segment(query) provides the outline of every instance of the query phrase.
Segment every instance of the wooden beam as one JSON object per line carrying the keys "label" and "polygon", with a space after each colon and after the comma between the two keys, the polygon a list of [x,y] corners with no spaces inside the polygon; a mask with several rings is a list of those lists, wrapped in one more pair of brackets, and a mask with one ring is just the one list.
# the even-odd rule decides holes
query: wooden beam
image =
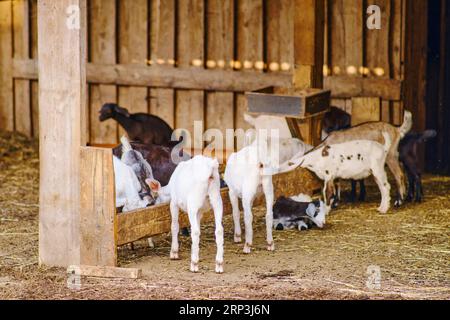
{"label": "wooden beam", "polygon": [[333,98],[346,98],[370,96],[376,96],[386,100],[390,100],[399,101],[402,97],[402,81],[397,79],[377,78],[367,78],[348,76],[333,76],[324,78],[324,88],[330,90]]}
{"label": "wooden beam", "polygon": [[[40,115],[40,177],[39,234],[39,262],[45,265],[66,267],[72,264],[80,264],[80,146],[85,144],[85,138],[86,78],[85,74],[86,52],[86,0],[39,0],[38,5],[39,49],[39,70],[40,92],[39,97]],[[72,15],[69,22],[68,7]]]}
{"label": "wooden beam", "polygon": [[117,278],[132,279],[136,279],[140,278],[142,274],[142,270],[137,268],[125,268],[102,266],[78,265],[72,265],[67,268],[67,274],[74,276],[101,277],[99,278]]}
{"label": "wooden beam", "polygon": [[116,219],[114,170],[111,149],[86,147],[82,147],[80,155],[81,159],[80,165],[83,169],[80,174],[81,191],[80,198],[80,263],[85,265],[102,266],[114,266],[117,264],[116,239]]}
{"label": "wooden beam", "polygon": [[[171,217],[168,203],[130,212],[119,214],[117,219],[118,227],[118,237],[117,241],[118,245],[123,245],[143,238],[152,236],[163,233],[169,232],[171,227]],[[290,172],[276,175],[273,178],[274,189],[276,198],[282,195],[287,196],[296,195],[300,193],[311,194],[315,191],[320,189],[322,185],[321,181],[316,178],[316,176],[306,169],[299,168]],[[224,214],[230,214],[232,212],[228,194],[228,189],[224,188],[221,192]],[[180,227],[186,227],[190,225],[186,214],[182,213],[180,216]],[[264,203],[264,196],[260,195],[255,201],[255,205],[259,205]],[[209,220],[213,220],[213,213],[210,211],[204,214],[204,219]]]}
{"label": "wooden beam", "polygon": [[13,47],[12,18],[12,1],[0,1],[0,65],[0,128],[4,130],[8,130],[12,131],[14,128],[13,93],[12,65]]}

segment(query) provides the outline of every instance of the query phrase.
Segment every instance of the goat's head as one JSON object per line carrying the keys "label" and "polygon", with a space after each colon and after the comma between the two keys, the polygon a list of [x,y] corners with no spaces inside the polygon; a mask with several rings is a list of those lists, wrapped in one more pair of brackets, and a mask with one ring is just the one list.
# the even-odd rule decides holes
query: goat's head
{"label": "goat's head", "polygon": [[130,117],[130,115],[127,109],[123,108],[118,105],[114,103],[105,103],[99,112],[99,119],[100,121],[104,121],[110,118],[113,118],[115,114],[120,114],[126,117]]}
{"label": "goat's head", "polygon": [[326,219],[326,213],[327,211],[324,202],[323,202],[319,200],[315,201],[311,202],[306,210],[306,213],[310,218],[317,226],[317,227],[321,228],[325,225]]}
{"label": "goat's head", "polygon": [[146,179],[153,179],[153,174],[152,169],[150,165],[143,157],[141,153],[135,150],[130,150],[123,153],[121,161],[132,168],[136,175],[141,185],[141,190],[140,194],[141,198],[145,199],[151,204],[155,203],[155,198],[152,194],[151,190],[146,182]]}

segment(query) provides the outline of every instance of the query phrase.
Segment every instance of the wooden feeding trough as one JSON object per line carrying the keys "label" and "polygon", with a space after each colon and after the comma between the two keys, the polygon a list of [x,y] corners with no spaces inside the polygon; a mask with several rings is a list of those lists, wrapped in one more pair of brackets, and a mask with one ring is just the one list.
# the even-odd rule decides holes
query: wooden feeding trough
{"label": "wooden feeding trough", "polygon": [[329,110],[330,104],[331,92],[328,90],[317,89],[313,88],[298,90],[291,88],[279,88],[269,87],[259,90],[246,93],[248,104],[248,113],[255,115],[269,115],[285,117],[289,128],[293,137],[296,137],[309,144],[316,145],[320,143],[320,136],[322,119],[325,113]]}
{"label": "wooden feeding trough", "polygon": [[[101,266],[117,266],[117,247],[140,239],[165,233],[170,231],[171,217],[168,203],[124,213],[117,214],[115,206],[114,181],[114,176],[112,156],[112,150],[108,148],[85,147],[81,148],[81,164],[83,168],[81,179],[81,203],[80,207],[81,213],[81,239],[80,248],[82,265]],[[310,194],[321,187],[320,181],[310,172],[301,168],[292,171],[276,175],[273,179],[275,193],[276,197],[283,195],[293,195],[301,193]],[[223,203],[224,215],[232,213],[228,195],[228,188],[223,188],[221,192]],[[180,227],[189,226],[187,214],[180,214]],[[208,212],[204,214],[203,220],[213,220],[213,212]],[[264,198],[261,194],[255,201],[255,205],[264,204]]]}

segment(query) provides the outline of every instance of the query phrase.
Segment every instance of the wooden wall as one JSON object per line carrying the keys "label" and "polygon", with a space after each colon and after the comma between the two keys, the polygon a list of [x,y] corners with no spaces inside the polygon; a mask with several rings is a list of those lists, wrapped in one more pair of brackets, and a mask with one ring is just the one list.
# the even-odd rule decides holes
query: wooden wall
{"label": "wooden wall", "polygon": [[[243,92],[269,85],[288,86],[292,84],[294,61],[294,0],[88,0],[88,60],[87,79],[89,84],[88,141],[92,143],[115,143],[121,132],[114,121],[98,122],[98,110],[104,102],[117,102],[133,112],[149,112],[160,116],[174,127],[192,128],[194,120],[203,120],[206,128],[247,128],[242,116],[246,108]],[[401,93],[405,0],[374,0],[382,9],[382,30],[369,30],[365,27],[366,7],[373,2],[367,0],[327,0],[325,14],[325,86],[333,90],[333,104],[352,112],[352,97],[373,97],[380,100],[379,113],[382,120],[399,123],[401,118]],[[19,131],[31,136],[38,135],[38,115],[36,0],[16,0],[12,1],[0,1],[0,38],[2,45],[0,51],[0,128]]]}

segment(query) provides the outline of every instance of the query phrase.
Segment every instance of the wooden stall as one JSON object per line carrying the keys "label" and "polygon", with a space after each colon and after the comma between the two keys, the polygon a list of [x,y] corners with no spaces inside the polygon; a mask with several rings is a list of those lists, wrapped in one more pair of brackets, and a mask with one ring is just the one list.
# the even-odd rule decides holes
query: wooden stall
{"label": "wooden stall", "polygon": [[[115,121],[98,122],[98,110],[104,102],[117,102],[132,112],[149,112],[160,116],[173,126],[191,129],[193,120],[203,120],[206,128],[247,128],[242,115],[246,108],[244,92],[268,86],[289,87],[295,74],[308,81],[303,83],[297,79],[294,83],[299,89],[310,85],[322,87],[322,77],[317,78],[317,74],[325,73],[324,86],[332,92],[333,104],[366,119],[367,107],[354,97],[374,98],[370,103],[377,109],[368,116],[399,124],[402,116],[402,93],[406,8],[413,5],[406,0],[379,0],[374,2],[381,8],[381,29],[369,30],[366,25],[368,1],[326,0],[319,1],[267,0],[87,0],[87,48],[88,114],[86,130],[87,142],[91,144],[116,144],[121,133]],[[39,128],[38,123],[37,0],[3,0],[0,4],[0,37],[2,45],[0,51],[0,129],[16,130],[30,136],[38,136]],[[315,25],[321,36],[294,34],[306,23]],[[301,6],[309,6],[314,3],[319,13],[313,21],[301,14]],[[312,58],[324,60],[325,64],[310,69]],[[307,75],[312,69],[316,75]]]}

